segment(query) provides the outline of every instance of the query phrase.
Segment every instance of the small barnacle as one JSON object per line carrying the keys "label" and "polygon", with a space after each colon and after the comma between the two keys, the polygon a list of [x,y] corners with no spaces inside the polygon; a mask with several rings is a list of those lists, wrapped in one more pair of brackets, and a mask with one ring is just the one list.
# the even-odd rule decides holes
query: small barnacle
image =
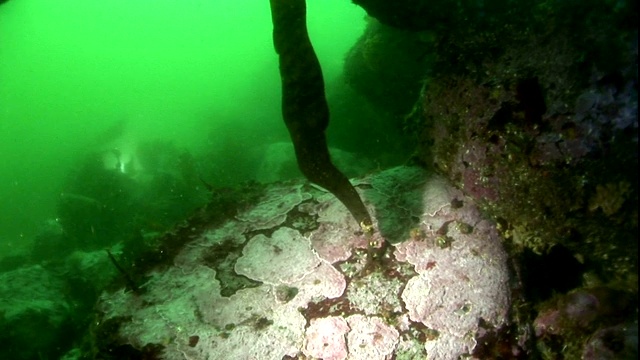
{"label": "small barnacle", "polygon": [[409,233],[410,237],[411,240],[416,241],[420,241],[424,240],[426,235],[423,229],[419,228],[420,227],[417,227],[410,229]]}
{"label": "small barnacle", "polygon": [[291,287],[284,285],[280,285],[282,286],[278,286],[275,290],[275,295],[277,300],[281,302],[286,303],[292,300],[298,293],[299,289],[295,287]]}
{"label": "small barnacle", "polygon": [[453,242],[453,238],[450,237],[445,235],[441,235],[437,237],[436,237],[435,241],[436,245],[442,249],[450,247],[452,242]]}
{"label": "small barnacle", "polygon": [[266,328],[274,323],[273,320],[268,319],[265,317],[261,317],[255,322],[254,327],[254,329],[257,330],[262,330]]}
{"label": "small barnacle", "polygon": [[364,221],[361,221],[359,225],[360,225],[361,229],[362,230],[364,234],[369,235],[373,234],[374,230],[374,228],[372,224],[368,224]]}
{"label": "small barnacle", "polygon": [[462,234],[471,234],[473,231],[473,226],[472,226],[469,224],[462,222],[459,221],[456,223],[458,231]]}
{"label": "small barnacle", "polygon": [[462,316],[467,314],[471,311],[472,305],[469,303],[464,303],[457,309],[453,312],[459,316]]}
{"label": "small barnacle", "polygon": [[428,328],[429,327],[426,328],[421,330],[425,337],[425,340],[428,341],[436,340],[439,336],[439,331],[434,329]]}

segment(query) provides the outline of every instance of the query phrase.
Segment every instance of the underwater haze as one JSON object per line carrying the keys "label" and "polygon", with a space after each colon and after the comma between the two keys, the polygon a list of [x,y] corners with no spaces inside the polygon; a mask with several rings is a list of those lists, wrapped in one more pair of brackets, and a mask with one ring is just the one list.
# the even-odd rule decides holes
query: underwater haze
{"label": "underwater haze", "polygon": [[[136,159],[136,152],[147,142],[148,154],[174,148],[180,159],[193,157],[217,167],[217,173],[229,173],[231,182],[241,163],[237,158],[270,143],[289,140],[280,116],[280,83],[277,60],[272,42],[269,4],[268,0],[116,0],[107,2],[95,0],[11,0],[0,6],[0,157],[2,164],[0,175],[0,254],[22,251],[40,231],[56,222],[58,202],[63,195],[76,202],[100,202],[86,193],[65,191],[65,186],[91,174],[81,174],[88,153],[101,155],[104,166],[130,172],[144,168]],[[344,55],[362,33],[365,25],[365,11],[344,0],[311,0],[308,4],[310,36],[320,59],[328,86],[340,76]]]}

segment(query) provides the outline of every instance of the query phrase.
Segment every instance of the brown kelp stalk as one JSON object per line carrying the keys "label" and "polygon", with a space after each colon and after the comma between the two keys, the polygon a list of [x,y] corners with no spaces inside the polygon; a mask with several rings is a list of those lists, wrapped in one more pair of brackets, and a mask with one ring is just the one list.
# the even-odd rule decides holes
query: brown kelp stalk
{"label": "brown kelp stalk", "polygon": [[360,197],[345,175],[340,172],[331,161],[325,135],[325,131],[329,123],[329,111],[324,89],[324,82],[320,65],[307,33],[306,20],[306,0],[270,0],[273,27],[273,38],[275,49],[279,56],[280,72],[282,87],[282,114],[294,145],[298,165],[301,171],[310,181],[323,187],[336,196],[347,208],[364,231],[368,233],[373,230],[371,218]]}

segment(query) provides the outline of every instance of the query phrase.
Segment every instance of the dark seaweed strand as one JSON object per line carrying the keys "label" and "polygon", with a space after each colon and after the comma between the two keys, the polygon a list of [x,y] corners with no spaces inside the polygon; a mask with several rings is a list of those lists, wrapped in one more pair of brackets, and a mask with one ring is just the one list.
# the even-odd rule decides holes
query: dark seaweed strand
{"label": "dark seaweed strand", "polygon": [[106,251],[110,260],[112,263],[116,268],[123,276],[128,286],[134,293],[138,293],[139,292],[139,288],[131,278],[127,272],[121,267],[115,258],[109,250],[107,249]]}
{"label": "dark seaweed strand", "polygon": [[309,38],[306,25],[306,0],[270,0],[273,27],[273,38],[275,49],[279,56],[280,72],[282,87],[282,114],[294,145],[298,166],[308,180],[328,190],[344,204],[364,231],[368,233],[372,231],[372,223],[371,218],[359,195],[346,176],[339,171],[331,161],[325,135],[325,131],[329,123],[329,111],[324,89],[322,70]]}

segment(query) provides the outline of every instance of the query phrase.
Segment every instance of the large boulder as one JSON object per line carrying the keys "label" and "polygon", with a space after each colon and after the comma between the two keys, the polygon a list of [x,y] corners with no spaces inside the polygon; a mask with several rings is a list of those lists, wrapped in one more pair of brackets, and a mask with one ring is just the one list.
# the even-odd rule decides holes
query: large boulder
{"label": "large boulder", "polygon": [[28,360],[46,357],[50,358],[60,354],[68,345],[73,310],[72,305],[66,297],[65,283],[60,279],[41,266],[35,265],[0,274],[0,359]]}
{"label": "large boulder", "polygon": [[221,226],[206,229],[194,236],[178,254],[170,267],[153,271],[143,291],[137,294],[124,291],[104,293],[98,305],[101,316],[93,333],[110,335],[94,339],[101,356],[108,360],[117,354],[138,354],[163,359],[259,358],[279,360],[284,358],[363,359],[414,358],[452,359],[473,354],[477,342],[488,342],[481,335],[507,326],[511,292],[505,251],[494,224],[484,218],[471,201],[442,178],[413,167],[399,167],[353,181],[377,220],[378,233],[364,235],[345,207],[330,194],[302,183],[291,182],[269,185],[261,201],[254,207],[241,212]]}

